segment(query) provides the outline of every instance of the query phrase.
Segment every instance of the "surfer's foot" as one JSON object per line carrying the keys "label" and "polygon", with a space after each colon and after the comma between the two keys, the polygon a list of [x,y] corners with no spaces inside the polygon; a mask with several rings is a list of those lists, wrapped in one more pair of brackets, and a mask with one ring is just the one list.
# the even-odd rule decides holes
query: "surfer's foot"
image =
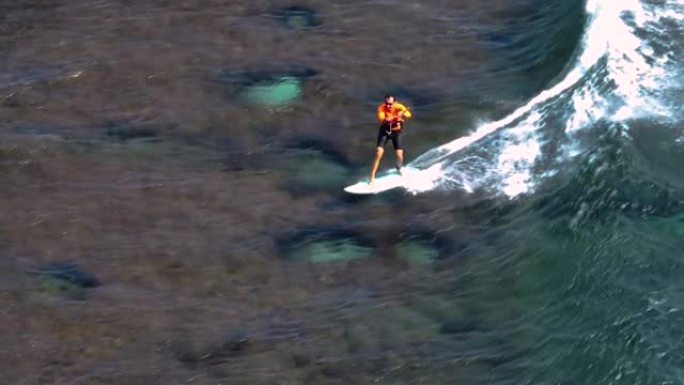
{"label": "surfer's foot", "polygon": [[369,182],[368,183],[369,185],[373,185],[375,181],[375,178],[370,178]]}
{"label": "surfer's foot", "polygon": [[399,167],[398,170],[399,174],[403,176],[405,173],[405,168],[403,167]]}

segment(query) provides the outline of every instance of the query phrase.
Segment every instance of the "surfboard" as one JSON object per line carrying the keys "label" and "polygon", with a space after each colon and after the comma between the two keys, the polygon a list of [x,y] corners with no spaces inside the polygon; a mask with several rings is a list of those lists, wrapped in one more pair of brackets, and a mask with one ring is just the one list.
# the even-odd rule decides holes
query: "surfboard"
{"label": "surfboard", "polygon": [[402,170],[403,175],[395,170],[390,171],[377,177],[372,185],[367,182],[369,181],[361,181],[355,184],[345,187],[344,191],[353,194],[375,194],[396,188],[403,187],[406,185],[409,175],[417,170],[407,167]]}

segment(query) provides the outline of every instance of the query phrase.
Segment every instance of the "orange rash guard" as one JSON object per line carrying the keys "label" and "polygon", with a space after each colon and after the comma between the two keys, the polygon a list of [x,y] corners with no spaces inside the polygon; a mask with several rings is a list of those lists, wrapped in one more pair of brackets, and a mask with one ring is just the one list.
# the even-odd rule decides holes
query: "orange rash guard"
{"label": "orange rash guard", "polygon": [[[377,115],[378,121],[382,123],[386,120],[402,122],[404,121],[404,118],[411,118],[412,114],[405,105],[395,101],[391,108],[386,107],[385,103],[380,104],[377,109]],[[403,116],[399,116],[399,112],[403,112]]]}

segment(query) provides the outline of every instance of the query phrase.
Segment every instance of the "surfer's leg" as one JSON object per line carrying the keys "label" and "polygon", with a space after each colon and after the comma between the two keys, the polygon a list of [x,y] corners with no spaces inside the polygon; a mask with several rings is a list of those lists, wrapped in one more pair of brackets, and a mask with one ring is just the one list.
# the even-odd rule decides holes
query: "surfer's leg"
{"label": "surfer's leg", "polygon": [[371,184],[374,182],[376,173],[379,167],[380,163],[382,157],[384,152],[384,148],[379,146],[377,147],[376,148],[376,153],[375,158],[373,162],[370,178],[369,183]]}
{"label": "surfer's leg", "polygon": [[384,151],[384,147],[389,137],[382,125],[379,130],[378,136],[376,144],[376,152],[374,160],[372,165],[369,183],[373,183],[375,179],[375,176],[379,167],[381,159],[383,155]]}
{"label": "surfer's leg", "polygon": [[403,163],[403,151],[402,149],[398,149],[395,151],[396,155],[396,164],[397,172],[398,170],[401,174],[401,170]]}
{"label": "surfer's leg", "polygon": [[394,131],[392,134],[392,142],[395,149],[396,159],[396,167],[399,172],[403,164],[403,150],[401,138],[401,131]]}

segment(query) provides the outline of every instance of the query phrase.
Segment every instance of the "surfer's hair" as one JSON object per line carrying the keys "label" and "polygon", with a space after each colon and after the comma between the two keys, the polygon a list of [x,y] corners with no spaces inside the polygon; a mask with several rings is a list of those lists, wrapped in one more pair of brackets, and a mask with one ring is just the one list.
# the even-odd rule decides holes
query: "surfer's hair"
{"label": "surfer's hair", "polygon": [[390,94],[386,94],[384,98],[386,100],[391,98],[394,99],[396,98],[394,96]]}

